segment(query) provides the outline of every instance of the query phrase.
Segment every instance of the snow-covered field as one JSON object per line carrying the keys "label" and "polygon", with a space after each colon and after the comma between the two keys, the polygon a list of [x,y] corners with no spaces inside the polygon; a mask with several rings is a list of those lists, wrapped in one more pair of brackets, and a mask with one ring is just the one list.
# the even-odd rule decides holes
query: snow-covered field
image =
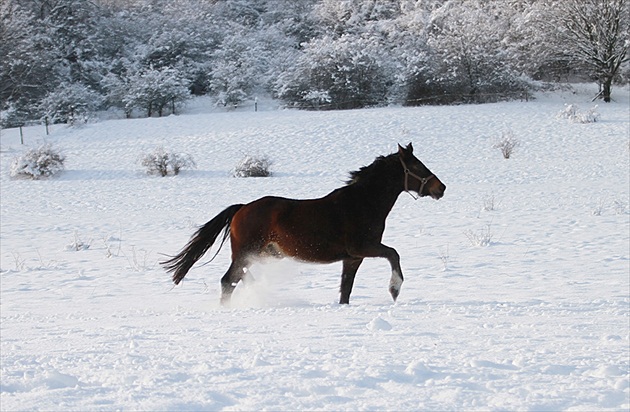
{"label": "snow-covered field", "polygon": [[[591,89],[574,94],[540,95],[536,101],[448,107],[390,108],[336,112],[311,112],[275,110],[220,112],[198,102],[181,115],[162,118],[105,121],[76,128],[57,125],[46,138],[43,126],[24,129],[26,147],[48,141],[67,155],[66,171],[54,179],[37,181],[9,179],[10,161],[24,151],[17,129],[1,131],[1,410],[627,410],[630,406],[630,205],[630,116],[628,89],[616,91],[617,102],[599,105],[600,122],[580,124],[556,117],[566,103],[576,103],[585,111],[593,106]],[[344,184],[349,172],[412,140],[417,155],[448,186],[443,200],[414,199],[403,193],[390,215],[383,242],[398,249],[406,279],[396,305],[388,294],[389,266],[385,260],[367,260],[358,272],[350,306],[337,305],[341,265],[311,265],[285,261],[254,267],[255,285],[236,288],[233,308],[219,307],[219,280],[229,264],[229,245],[210,264],[195,267],[176,289],[157,261],[181,249],[195,229],[230,204],[247,202],[268,194],[299,198],[319,197]],[[173,178],[145,176],[137,159],[159,145],[193,155],[199,168]],[[273,162],[274,178],[230,178],[230,171],[245,154],[267,155]],[[508,161],[494,146],[504,132],[521,141]]]}

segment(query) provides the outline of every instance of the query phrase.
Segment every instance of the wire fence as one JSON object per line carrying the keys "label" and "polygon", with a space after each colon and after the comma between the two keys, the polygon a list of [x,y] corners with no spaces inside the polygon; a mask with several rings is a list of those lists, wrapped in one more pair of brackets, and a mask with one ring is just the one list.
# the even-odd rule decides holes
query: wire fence
{"label": "wire fence", "polygon": [[[447,105],[470,104],[491,103],[514,100],[527,101],[531,100],[531,94],[527,91],[517,91],[513,92],[487,93],[463,94],[465,93],[449,93],[425,96],[418,98],[394,101],[371,101],[358,99],[330,102],[314,103],[316,102],[298,102],[291,104],[279,104],[275,107],[282,109],[295,109],[320,111],[341,110],[375,107],[385,107],[391,105],[413,106],[430,105]],[[243,101],[236,105],[226,105],[227,110],[233,109],[258,111],[260,104],[256,99],[252,101]],[[49,128],[50,124],[47,119],[35,119],[26,121],[19,127],[21,140],[24,141],[22,127],[38,125],[44,125],[46,129],[46,134],[49,135]]]}

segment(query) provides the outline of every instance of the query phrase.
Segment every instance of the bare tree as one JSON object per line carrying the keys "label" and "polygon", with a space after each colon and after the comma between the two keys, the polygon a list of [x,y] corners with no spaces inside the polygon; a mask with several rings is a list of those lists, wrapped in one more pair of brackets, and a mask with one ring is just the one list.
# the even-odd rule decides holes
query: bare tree
{"label": "bare tree", "polygon": [[551,35],[557,35],[558,51],[569,56],[574,63],[587,69],[589,74],[600,84],[600,92],[598,96],[606,102],[610,102],[612,84],[622,64],[628,60],[629,34],[629,21],[628,0],[561,0],[552,2],[552,15],[549,21],[555,29],[550,31]]}

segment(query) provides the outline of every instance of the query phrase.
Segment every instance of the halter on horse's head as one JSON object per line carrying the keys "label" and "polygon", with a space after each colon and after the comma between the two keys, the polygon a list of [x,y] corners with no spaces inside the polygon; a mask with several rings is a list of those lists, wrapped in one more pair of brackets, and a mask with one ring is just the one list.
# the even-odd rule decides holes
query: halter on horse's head
{"label": "halter on horse's head", "polygon": [[398,156],[404,172],[404,191],[408,193],[415,198],[411,190],[415,191],[420,197],[429,196],[437,200],[443,196],[446,188],[444,184],[418,159],[413,154],[413,147],[410,142],[405,149],[398,144]]}

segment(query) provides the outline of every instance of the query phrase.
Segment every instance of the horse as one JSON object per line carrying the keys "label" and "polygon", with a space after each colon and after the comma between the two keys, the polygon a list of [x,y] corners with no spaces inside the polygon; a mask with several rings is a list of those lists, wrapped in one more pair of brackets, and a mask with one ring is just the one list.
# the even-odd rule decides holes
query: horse
{"label": "horse", "polygon": [[232,251],[231,264],[221,280],[221,305],[229,304],[231,296],[239,281],[246,281],[249,267],[259,258],[271,257],[282,258],[287,257],[306,262],[327,263],[342,261],[342,268],[339,304],[348,304],[356,273],[365,258],[386,258],[391,266],[389,291],[394,301],[398,298],[403,280],[399,254],[395,249],[382,243],[386,219],[402,191],[410,193],[415,198],[429,196],[436,200],[443,197],[446,187],[413,153],[413,147],[410,142],[405,148],[399,144],[397,152],[376,158],[373,163],[350,173],[350,180],[324,197],[314,199],[298,200],[280,197],[266,196],[247,204],[235,204],[228,207],[196,231],[178,255],[159,263],[170,273],[176,286],[181,282],[194,264],[208,251],[223,232],[220,244],[213,260],[229,236]]}

